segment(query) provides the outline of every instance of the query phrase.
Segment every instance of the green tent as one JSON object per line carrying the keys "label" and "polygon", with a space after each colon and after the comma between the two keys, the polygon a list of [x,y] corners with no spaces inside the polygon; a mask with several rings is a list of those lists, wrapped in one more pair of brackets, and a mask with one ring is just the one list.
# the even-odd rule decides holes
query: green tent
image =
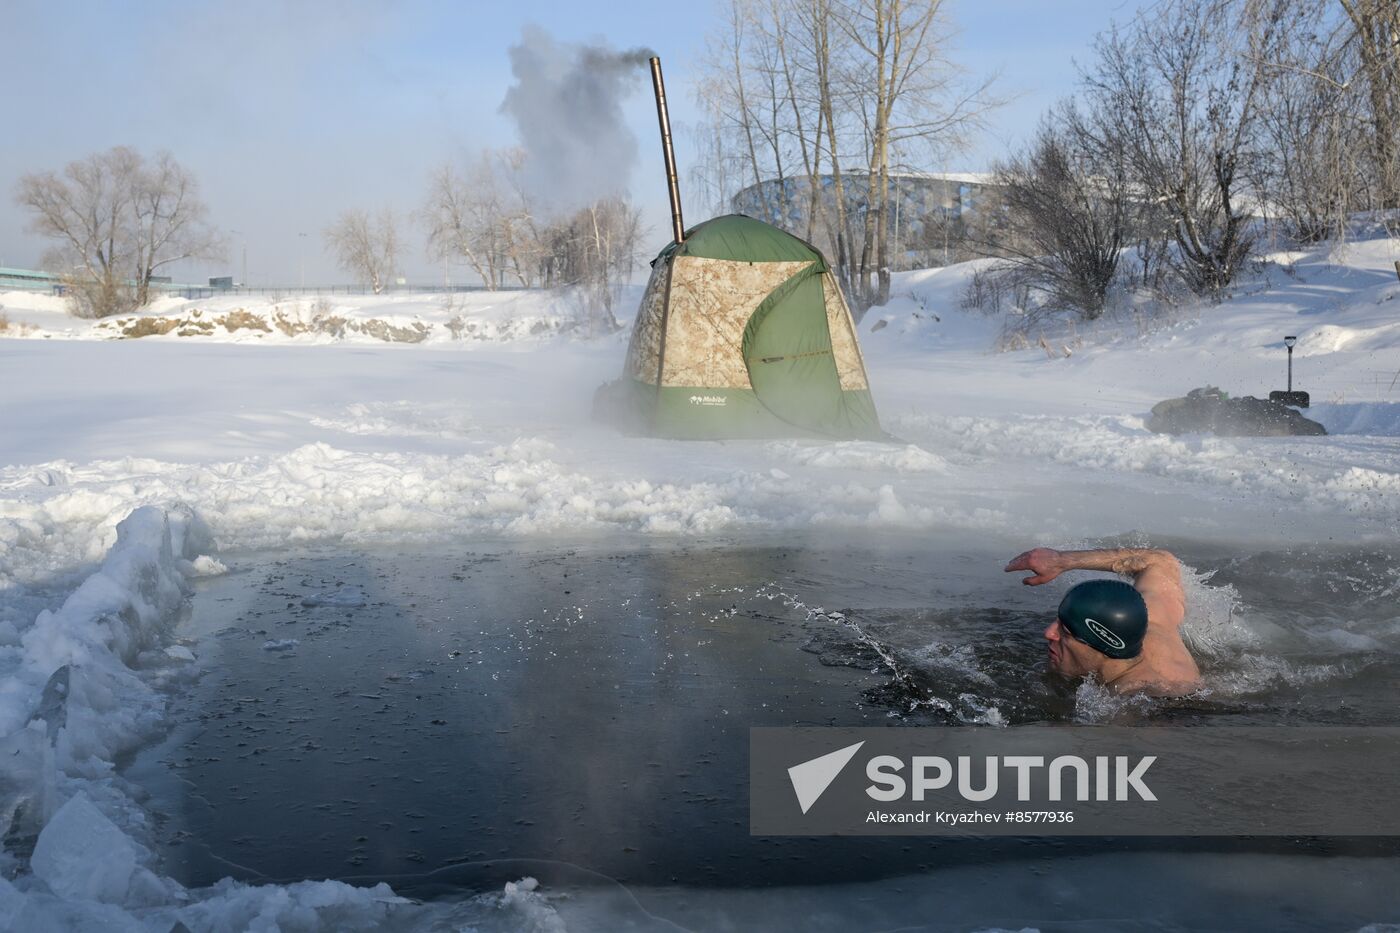
{"label": "green tent", "polygon": [[782,230],[743,215],[724,215],[690,229],[681,243],[670,243],[651,264],[653,270],[634,325],[622,379],[601,388],[595,403],[595,415],[634,433],[685,439],[806,436],[833,439],[883,439],[849,311],[829,267],[817,249]]}

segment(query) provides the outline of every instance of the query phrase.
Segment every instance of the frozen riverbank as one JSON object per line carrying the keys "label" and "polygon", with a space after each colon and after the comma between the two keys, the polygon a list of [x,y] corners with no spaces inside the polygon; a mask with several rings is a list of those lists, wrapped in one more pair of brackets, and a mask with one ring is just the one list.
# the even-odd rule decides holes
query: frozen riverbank
{"label": "frozen riverbank", "polygon": [[[861,325],[877,406],[901,444],[766,442],[683,444],[618,436],[588,421],[592,389],[619,371],[624,339],[429,340],[409,346],[375,340],[271,335],[224,342],[216,336],[0,340],[0,365],[7,377],[0,493],[0,711],[14,756],[7,810],[22,858],[54,815],[65,811],[32,873],[12,858],[0,898],[0,917],[31,930],[84,918],[94,928],[241,927],[262,913],[288,926],[367,927],[405,909],[392,891],[315,885],[182,891],[153,858],[143,794],[113,768],[168,727],[163,689],[186,681],[199,668],[171,638],[190,580],[238,563],[228,554],[305,545],[409,549],[448,540],[515,542],[525,551],[559,537],[607,542],[621,551],[811,535],[833,542],[890,535],[1066,545],[1090,540],[1190,541],[1219,555],[1283,554],[1252,566],[1288,584],[1288,555],[1312,548],[1384,549],[1400,516],[1400,395],[1390,381],[1400,340],[1388,245],[1377,240],[1273,269],[1229,303],[1182,313],[1177,324],[1139,337],[1131,320],[1110,321],[1061,351],[989,352],[996,324],[955,310],[966,269],[910,274],[897,280],[896,300]],[[1300,335],[1296,374],[1331,436],[1293,439],[1168,438],[1147,433],[1141,421],[1153,402],[1207,383],[1262,396],[1282,379],[1282,334]],[[537,890],[514,888],[460,909],[479,926],[537,908],[556,917]],[[1378,632],[1337,625],[1333,649],[1365,655]],[[936,665],[942,655],[902,632],[900,649]],[[1260,682],[1312,690],[1261,666]],[[307,643],[297,635],[270,631],[265,641]],[[30,320],[4,296],[12,320]],[[88,851],[85,838],[111,842]]]}

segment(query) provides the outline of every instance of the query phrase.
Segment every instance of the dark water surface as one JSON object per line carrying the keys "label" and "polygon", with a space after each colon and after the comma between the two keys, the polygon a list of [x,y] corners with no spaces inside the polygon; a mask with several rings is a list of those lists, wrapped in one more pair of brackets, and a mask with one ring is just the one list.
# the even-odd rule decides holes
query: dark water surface
{"label": "dark water surface", "polygon": [[173,732],[127,767],[126,775],[150,791],[168,872],[194,886],[229,875],[247,880],[386,879],[413,897],[495,888],[526,873],[560,884],[595,874],[657,891],[656,904],[685,905],[687,891],[829,885],[957,870],[992,879],[1017,864],[1035,876],[1073,859],[1118,854],[1184,869],[1198,858],[1224,859],[1266,913],[1292,882],[1266,860],[1313,859],[1334,893],[1361,886],[1343,902],[1317,903],[1315,917],[1288,906],[1297,929],[1328,919],[1342,926],[1400,916],[1400,890],[1368,880],[1400,869],[1392,840],[1116,840],[774,839],[748,836],[747,729],[761,725],[990,725],[1049,720],[1132,722],[1157,717],[1201,725],[1296,722],[1397,723],[1400,647],[1395,555],[1373,550],[1242,555],[1181,544],[1188,565],[1216,573],[1207,585],[1192,583],[1192,635],[1209,687],[1202,695],[1166,704],[1127,703],[1047,674],[1041,632],[1064,587],[1026,588],[1000,570],[1018,543],[883,536],[857,541],[790,540],[682,547],[589,543],[525,549],[516,543],[230,555],[231,575],[202,582],[184,636],[205,673],[172,700]]}

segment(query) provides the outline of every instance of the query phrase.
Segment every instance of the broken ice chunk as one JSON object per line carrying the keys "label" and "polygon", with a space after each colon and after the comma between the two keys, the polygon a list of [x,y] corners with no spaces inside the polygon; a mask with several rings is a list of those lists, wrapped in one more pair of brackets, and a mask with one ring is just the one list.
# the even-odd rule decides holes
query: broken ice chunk
{"label": "broken ice chunk", "polygon": [[192,561],[181,562],[181,569],[187,576],[198,577],[204,577],[221,575],[227,573],[227,567],[220,561],[210,555],[200,555]]}
{"label": "broken ice chunk", "polygon": [[54,893],[62,898],[120,903],[126,899],[134,875],[138,870],[139,846],[101,813],[85,794],[79,792],[59,809],[39,835],[31,860],[33,874],[45,882]]}

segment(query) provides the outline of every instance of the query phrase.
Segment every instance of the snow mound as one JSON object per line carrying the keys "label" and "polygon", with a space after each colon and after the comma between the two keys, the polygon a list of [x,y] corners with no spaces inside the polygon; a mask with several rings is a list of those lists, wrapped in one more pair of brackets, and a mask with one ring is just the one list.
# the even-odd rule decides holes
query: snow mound
{"label": "snow mound", "polygon": [[941,457],[913,444],[898,445],[861,441],[842,442],[814,442],[810,443],[786,442],[769,444],[769,450],[776,455],[799,465],[856,470],[890,470],[902,473],[916,473],[923,472],[942,473],[947,471],[947,462]]}
{"label": "snow mound", "polygon": [[[132,504],[190,503],[226,549],[272,547],[317,540],[411,540],[425,536],[479,533],[527,535],[555,532],[626,531],[650,535],[711,534],[733,529],[926,524],[978,528],[1005,527],[1005,515],[946,502],[926,502],[922,492],[897,490],[888,478],[940,474],[944,460],[920,447],[854,443],[825,448],[795,444],[774,447],[785,460],[817,468],[811,477],[794,478],[765,461],[729,470],[722,478],[690,478],[669,482],[572,466],[555,446],[539,438],[521,438],[509,444],[460,455],[354,452],[317,442],[279,456],[200,465],[142,461],[99,461],[79,467],[61,461],[35,467],[0,469],[0,480],[31,493],[8,503],[0,518],[0,586],[33,580],[39,568],[71,568],[91,559],[93,542],[106,540],[114,515]],[[841,482],[826,481],[821,474],[828,468],[847,468],[853,476]]]}
{"label": "snow mound", "polygon": [[1324,403],[1313,405],[1307,412],[1307,416],[1323,424],[1331,435],[1343,434],[1400,437],[1400,402]]}
{"label": "snow mound", "polygon": [[[220,342],[279,344],[322,343],[470,345],[600,335],[598,311],[576,289],[449,292],[409,292],[359,296],[335,295],[304,297],[233,295],[194,299],[164,297],[137,313],[87,321],[70,317],[62,300],[33,292],[0,292],[0,305],[14,324],[4,336],[33,338],[206,340]],[[633,309],[640,297],[640,287],[623,287],[616,305]]]}

